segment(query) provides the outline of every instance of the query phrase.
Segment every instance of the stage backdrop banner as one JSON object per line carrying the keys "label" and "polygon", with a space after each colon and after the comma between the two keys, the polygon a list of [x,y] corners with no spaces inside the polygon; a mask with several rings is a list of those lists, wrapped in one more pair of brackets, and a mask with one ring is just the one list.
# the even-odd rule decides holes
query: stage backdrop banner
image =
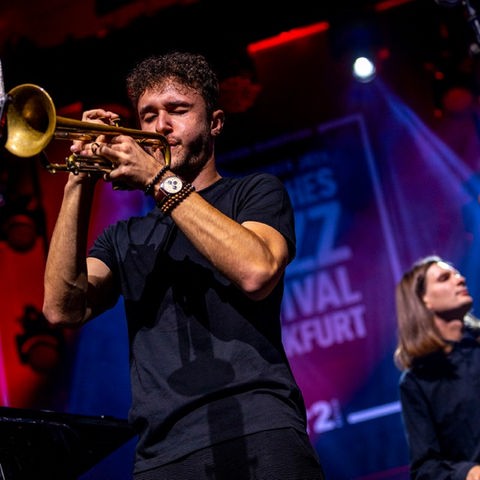
{"label": "stage backdrop banner", "polygon": [[[355,87],[351,97],[355,102],[348,111],[358,111],[359,100],[363,106],[360,114],[347,115],[330,122],[287,134],[219,156],[219,166],[225,175],[243,175],[255,171],[269,171],[283,180],[291,196],[296,216],[297,256],[287,269],[282,317],[284,345],[294,373],[305,399],[309,433],[329,480],[408,480],[408,458],[398,399],[399,372],[392,363],[397,334],[393,292],[402,272],[421,256],[436,253],[453,262],[465,274],[472,293],[480,291],[478,268],[480,245],[479,176],[377,78],[375,82]],[[111,339],[126,334],[122,309],[105,313],[108,322],[93,322],[83,330],[73,373],[70,403],[73,413],[122,415],[128,405],[128,367],[124,341],[112,344]],[[129,475],[132,456],[121,454],[115,461],[116,469]],[[127,209],[149,210],[142,193],[136,202],[128,201]],[[102,472],[103,465],[92,470],[91,480],[110,476]],[[122,196],[100,205],[120,204]],[[99,230],[102,222],[94,224],[93,232]]]}
{"label": "stage backdrop banner", "polygon": [[[362,117],[355,115],[276,139],[233,154],[226,160],[236,160],[274,174],[283,180],[290,194],[295,209],[297,244],[297,256],[287,269],[282,318],[284,345],[296,378],[303,392],[307,408],[309,433],[323,463],[328,477],[336,480],[356,478],[363,474],[399,468],[407,463],[405,442],[401,428],[396,384],[399,376],[393,365],[392,358],[395,333],[394,288],[400,272],[390,218],[385,207],[386,202]],[[380,456],[378,451],[391,452]]]}

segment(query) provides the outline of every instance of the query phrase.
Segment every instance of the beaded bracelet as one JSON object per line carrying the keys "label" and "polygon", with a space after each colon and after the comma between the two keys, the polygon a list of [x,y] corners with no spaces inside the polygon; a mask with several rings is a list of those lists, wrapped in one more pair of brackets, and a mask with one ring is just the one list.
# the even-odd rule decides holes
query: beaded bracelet
{"label": "beaded bracelet", "polygon": [[152,191],[154,187],[163,176],[169,168],[169,166],[168,165],[164,165],[155,176],[149,184],[145,187],[144,191],[145,195],[149,195]]}
{"label": "beaded bracelet", "polygon": [[195,189],[191,184],[188,183],[187,182],[179,192],[168,197],[162,202],[158,205],[161,211],[165,214],[170,214],[173,209],[177,207],[180,203],[192,193]]}

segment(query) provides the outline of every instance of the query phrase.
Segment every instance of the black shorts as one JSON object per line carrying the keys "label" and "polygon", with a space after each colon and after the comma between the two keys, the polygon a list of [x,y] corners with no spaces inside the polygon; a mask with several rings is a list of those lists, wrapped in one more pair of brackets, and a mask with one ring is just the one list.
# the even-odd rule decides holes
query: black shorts
{"label": "black shorts", "polygon": [[180,459],[157,468],[136,474],[133,480],[324,480],[324,474],[315,452],[309,440],[308,436],[293,429],[289,428],[265,431],[230,440],[208,448],[202,449]]}

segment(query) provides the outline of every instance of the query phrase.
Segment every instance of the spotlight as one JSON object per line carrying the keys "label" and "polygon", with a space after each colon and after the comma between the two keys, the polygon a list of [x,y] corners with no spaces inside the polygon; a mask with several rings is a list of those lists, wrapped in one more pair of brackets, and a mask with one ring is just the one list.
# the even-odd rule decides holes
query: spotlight
{"label": "spotlight", "polygon": [[375,78],[376,72],[376,68],[372,60],[365,56],[359,56],[354,60],[352,70],[353,76],[359,81],[363,83],[367,83],[371,81]]}
{"label": "spotlight", "polygon": [[384,37],[379,27],[373,12],[367,11],[361,13],[347,9],[345,13],[340,13],[330,19],[329,39],[331,44],[332,53],[332,57],[340,62],[342,66],[352,70],[346,73],[351,73],[356,81],[367,83],[374,79],[381,61],[385,59],[385,55],[388,55],[388,49],[384,44]]}

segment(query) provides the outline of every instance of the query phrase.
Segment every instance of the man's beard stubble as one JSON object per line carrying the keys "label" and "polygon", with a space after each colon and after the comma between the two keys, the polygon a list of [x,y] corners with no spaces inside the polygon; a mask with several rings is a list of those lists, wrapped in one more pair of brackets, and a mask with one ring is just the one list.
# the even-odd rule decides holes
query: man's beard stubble
{"label": "man's beard stubble", "polygon": [[[210,139],[207,135],[199,135],[194,141],[189,144],[189,149],[187,155],[179,162],[175,162],[172,166],[172,170],[183,179],[190,182],[200,173],[207,163],[213,151],[213,145]],[[185,150],[182,151],[185,155]]]}

